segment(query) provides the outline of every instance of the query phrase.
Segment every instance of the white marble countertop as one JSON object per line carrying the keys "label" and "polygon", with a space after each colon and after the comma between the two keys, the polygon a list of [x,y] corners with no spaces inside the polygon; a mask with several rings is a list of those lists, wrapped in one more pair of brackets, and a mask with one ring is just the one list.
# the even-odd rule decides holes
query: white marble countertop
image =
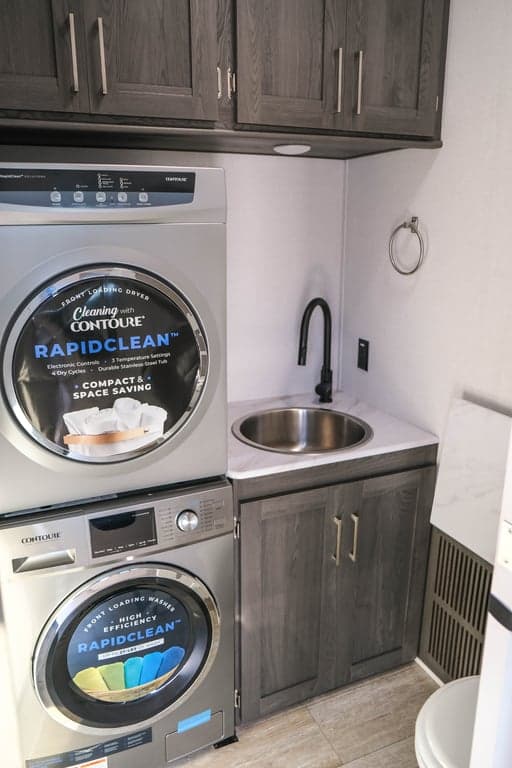
{"label": "white marble countertop", "polygon": [[[311,467],[322,464],[333,463],[419,447],[438,443],[438,438],[434,435],[376,409],[362,401],[338,391],[333,396],[333,402],[329,404],[319,404],[317,395],[307,394],[231,403],[228,410],[229,426],[228,455],[228,477],[235,479],[249,478]],[[284,454],[256,448],[241,442],[231,433],[231,425],[240,418],[253,412],[274,408],[295,406],[311,406],[346,412],[361,419],[369,424],[373,430],[373,437],[366,443],[352,448],[318,454]]]}

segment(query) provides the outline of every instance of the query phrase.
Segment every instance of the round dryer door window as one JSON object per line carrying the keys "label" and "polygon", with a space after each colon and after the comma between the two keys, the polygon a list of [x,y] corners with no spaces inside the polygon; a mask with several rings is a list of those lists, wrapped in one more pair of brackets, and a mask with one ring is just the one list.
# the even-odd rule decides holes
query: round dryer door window
{"label": "round dryer door window", "polygon": [[150,274],[119,267],[98,267],[68,274],[42,287],[20,312],[7,339],[4,361],[4,380],[7,396],[16,417],[25,430],[44,447],[67,458],[88,462],[117,462],[146,453],[170,438],[183,426],[197,405],[206,381],[208,358],[206,339],[194,310],[178,291]]}
{"label": "round dryer door window", "polygon": [[166,566],[142,565],[111,571],[85,585],[62,604],[43,631],[34,655],[34,677],[36,689],[43,705],[58,721],[73,721],[87,728],[114,729],[145,722],[176,706],[195,688],[208,672],[218,649],[220,620],[213,597],[202,583],[189,574]]}

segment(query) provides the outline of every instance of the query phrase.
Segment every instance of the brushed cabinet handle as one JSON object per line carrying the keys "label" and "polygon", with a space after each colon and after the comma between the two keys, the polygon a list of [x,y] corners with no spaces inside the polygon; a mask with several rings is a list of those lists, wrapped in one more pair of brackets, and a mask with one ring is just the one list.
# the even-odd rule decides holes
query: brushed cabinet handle
{"label": "brushed cabinet handle", "polygon": [[73,86],[73,90],[75,93],[79,93],[78,66],[76,39],[75,24],[75,14],[71,11],[69,14],[69,29],[71,53]]}
{"label": "brushed cabinet handle", "polygon": [[337,529],[336,534],[336,549],[335,553],[332,557],[336,564],[336,567],[339,567],[341,562],[342,531],[342,521],[339,517],[334,517],[333,521]]}
{"label": "brushed cabinet handle", "polygon": [[342,110],[342,102],[343,80],[343,48],[338,48],[338,69],[337,92],[337,105],[336,112],[341,114]]}
{"label": "brushed cabinet handle", "polygon": [[219,101],[222,97],[222,74],[221,70],[219,66],[217,66],[217,98]]}
{"label": "brushed cabinet handle", "polygon": [[227,73],[227,98],[231,101],[233,93],[236,93],[236,73],[228,66]]}
{"label": "brushed cabinet handle", "polygon": [[351,519],[353,522],[353,536],[352,549],[349,554],[349,558],[355,563],[357,560],[358,543],[359,521],[359,516],[355,513],[351,513]]}
{"label": "brushed cabinet handle", "polygon": [[104,96],[108,94],[105,51],[103,18],[97,16],[99,45],[100,62],[101,80],[101,91]]}
{"label": "brushed cabinet handle", "polygon": [[362,106],[362,88],[363,66],[363,52],[361,49],[358,53],[358,67],[357,90],[357,94],[356,115],[360,115]]}

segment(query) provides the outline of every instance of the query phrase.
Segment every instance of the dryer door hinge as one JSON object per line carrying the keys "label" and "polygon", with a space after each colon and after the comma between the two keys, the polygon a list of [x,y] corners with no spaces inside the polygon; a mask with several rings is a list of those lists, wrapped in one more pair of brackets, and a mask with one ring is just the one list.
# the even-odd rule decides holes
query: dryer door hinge
{"label": "dryer door hinge", "polygon": [[234,518],[234,526],[233,533],[235,541],[240,539],[240,520],[236,518]]}
{"label": "dryer door hinge", "polygon": [[240,709],[241,705],[241,695],[240,690],[236,689],[235,688],[234,695],[234,708],[236,709]]}

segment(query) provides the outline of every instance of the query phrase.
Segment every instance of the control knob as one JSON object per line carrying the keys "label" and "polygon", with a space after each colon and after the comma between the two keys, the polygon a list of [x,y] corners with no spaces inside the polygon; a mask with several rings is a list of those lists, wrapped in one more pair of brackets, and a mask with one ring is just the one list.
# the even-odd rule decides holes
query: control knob
{"label": "control knob", "polygon": [[199,518],[196,512],[189,509],[185,509],[178,514],[176,520],[176,524],[179,530],[183,532],[192,532],[198,528],[199,522]]}

